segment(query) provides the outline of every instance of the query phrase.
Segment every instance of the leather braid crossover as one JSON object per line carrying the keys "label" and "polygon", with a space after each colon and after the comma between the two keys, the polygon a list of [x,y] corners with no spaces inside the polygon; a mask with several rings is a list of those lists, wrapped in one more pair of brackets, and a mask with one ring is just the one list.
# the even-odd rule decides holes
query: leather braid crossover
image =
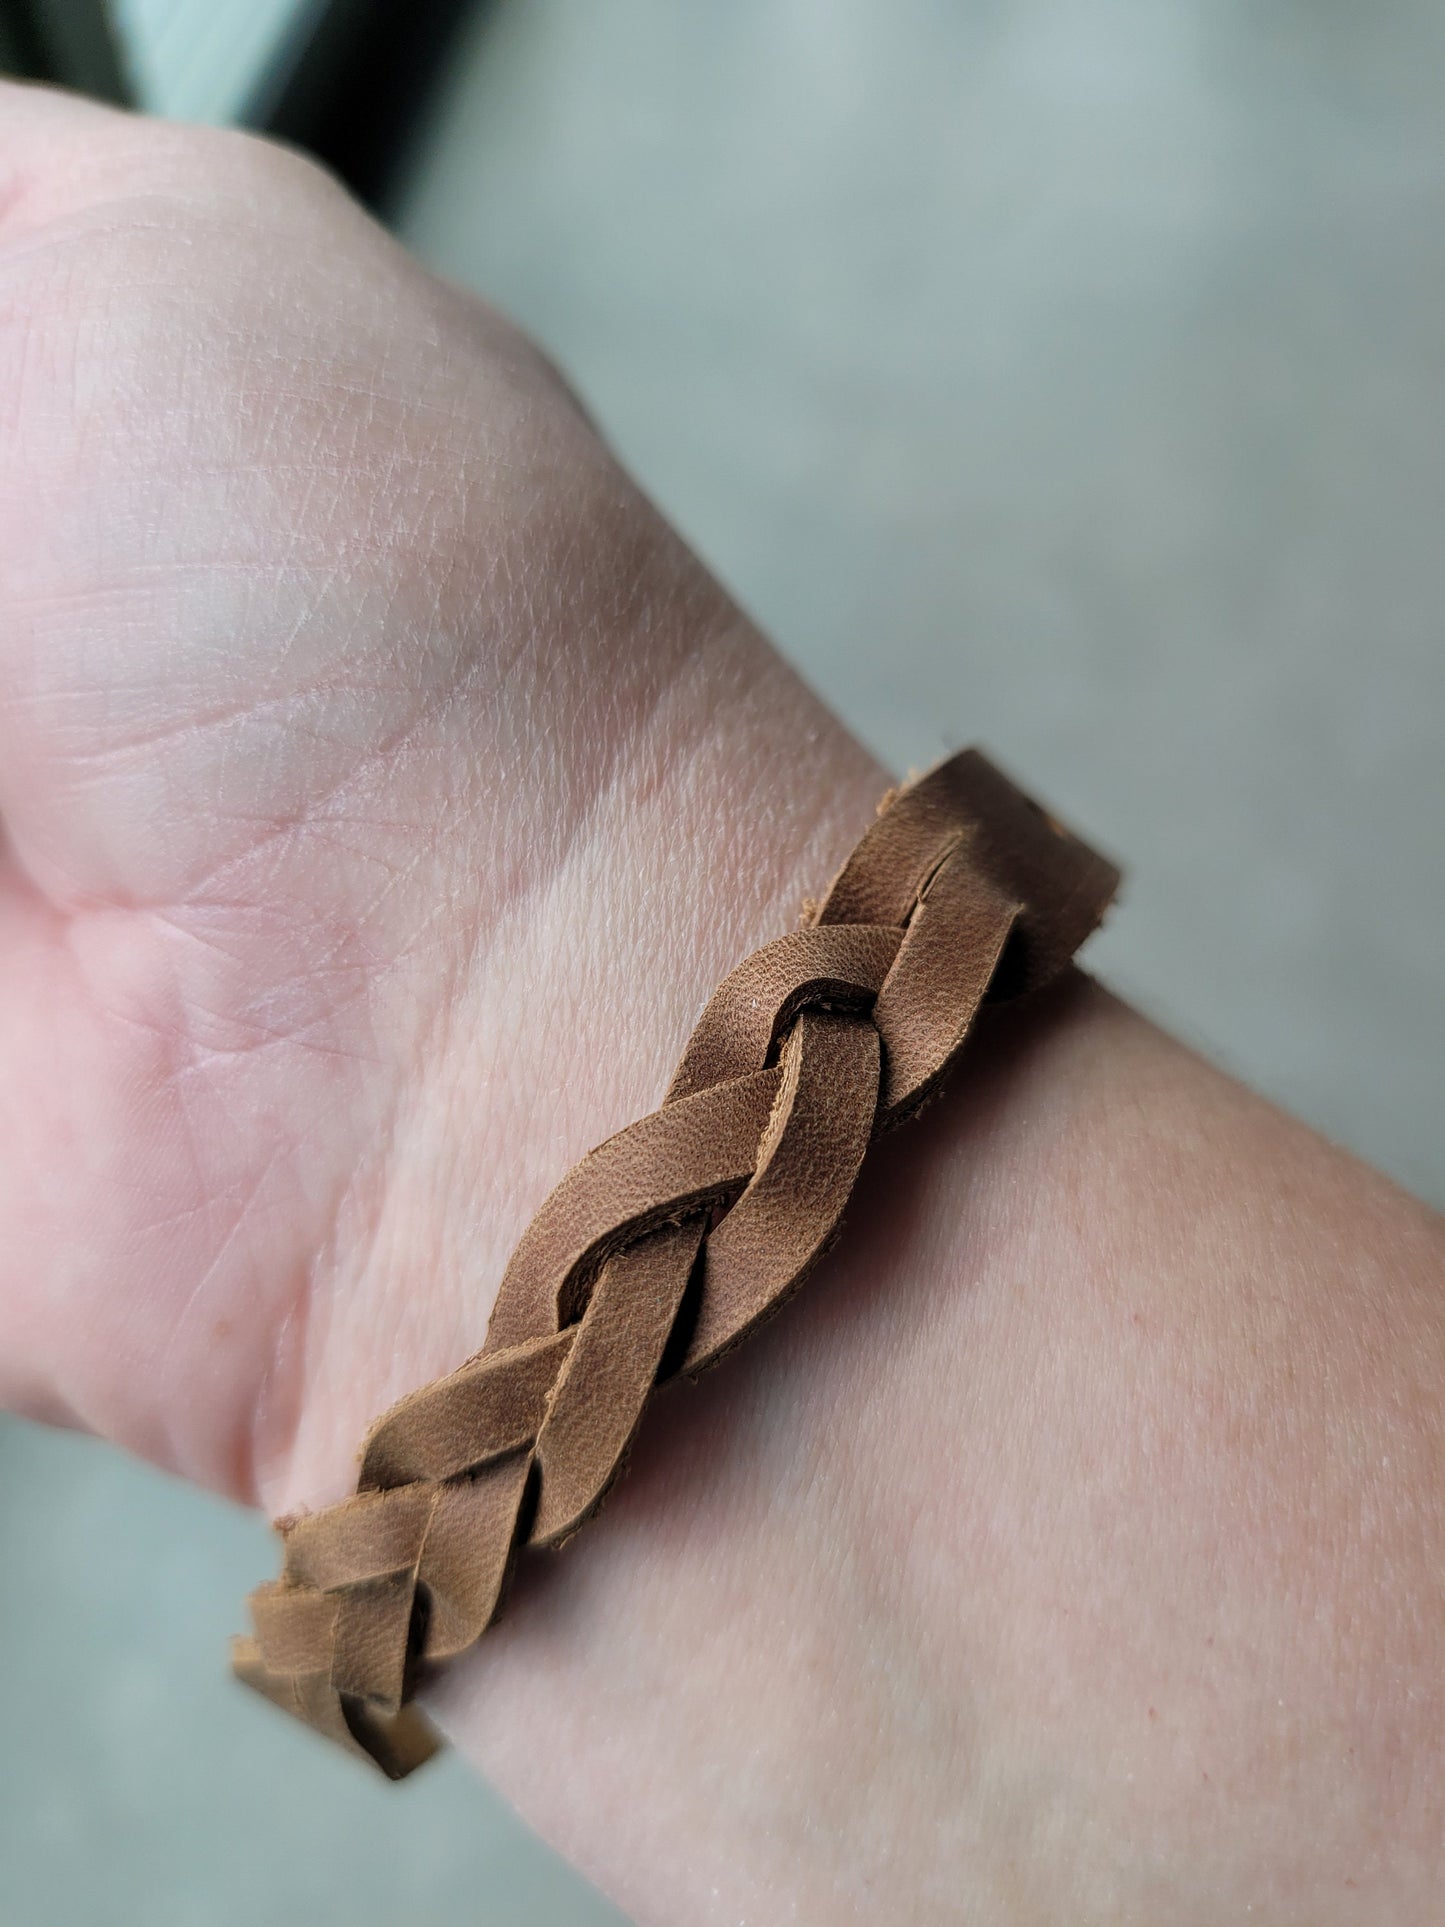
{"label": "leather braid crossover", "polygon": [[870,1142],[915,1112],[952,1068],[981,1005],[1031,992],[1056,975],[1098,923],[1120,882],[1117,870],[1047,815],[976,751],[964,751],[890,798],[803,927],[757,950],[724,981],[702,1012],[660,1108],[601,1144],[561,1179],[523,1236],[505,1272],[482,1350],[458,1370],[403,1399],[366,1438],[355,1495],[321,1512],[283,1521],[284,1575],[251,1595],[254,1637],[235,1641],[236,1674],[277,1704],[399,1779],[429,1756],[438,1741],[410,1698],[422,1668],[467,1649],[495,1618],[517,1549],[560,1544],[595,1511],[617,1473],[654,1385],[708,1367],[782,1303],[834,1237]]}

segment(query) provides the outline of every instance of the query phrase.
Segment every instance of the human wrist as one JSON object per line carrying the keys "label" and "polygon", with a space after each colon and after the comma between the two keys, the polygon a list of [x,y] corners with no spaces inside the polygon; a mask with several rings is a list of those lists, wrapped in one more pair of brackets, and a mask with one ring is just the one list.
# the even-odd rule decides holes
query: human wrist
{"label": "human wrist", "polygon": [[[1338,1655],[1289,1626],[1269,1546],[1317,1508],[1347,1610],[1367,1597],[1340,1469],[1319,1509],[1307,1467],[1271,1449],[1269,1426],[1231,1416],[1237,1389],[1263,1374],[1288,1429],[1309,1434],[1334,1393],[1259,1336],[1255,1295],[1262,1272],[1312,1332],[1321,1307],[1268,1227],[1269,1172],[1287,1168],[1303,1220],[1369,1180],[1076,979],[972,1051],[952,1097],[866,1173],[843,1244],[793,1312],[725,1369],[649,1412],[628,1479],[575,1553],[523,1564],[516,1607],[442,1686],[438,1714],[454,1738],[544,1832],[643,1919],[726,1918],[790,1902],[802,1918],[956,1918],[961,1894],[980,1919],[1003,1918],[1011,1878],[1038,1917],[1116,1918],[1079,1900],[1081,1880],[1146,1905],[1158,1872],[1136,1851],[1138,1830],[1167,1843],[1170,1917],[1207,1919],[1198,1891],[1285,1893],[1313,1812],[1357,1792],[1365,1825],[1393,1817],[1384,1773],[1271,1779],[1261,1684],[1286,1688],[1292,1748],[1321,1720],[1351,1725],[1331,1672]],[[360,1267],[341,1341],[370,1347],[342,1403],[317,1404],[330,1432],[295,1483],[303,1502],[335,1494],[359,1431],[388,1401],[475,1350],[510,1241],[574,1154],[652,1104],[689,1019],[723,968],[782,925],[852,840],[876,793],[878,772],[742,630],[670,673],[634,745],[559,864],[537,874],[463,975],[430,1064],[424,1141],[445,1176],[430,1215],[392,1190],[389,1250],[414,1268],[390,1299]],[[1357,1617],[1342,1676],[1353,1706],[1389,1692],[1392,1640],[1373,1600]],[[1146,1785],[1122,1765],[1154,1723],[1132,1680],[1168,1707],[1170,1745],[1153,1744]],[[1174,1458],[1167,1492],[1149,1470],[1179,1423],[1198,1436],[1206,1470]],[[1203,1743],[1244,1766],[1208,1795],[1195,1756]],[[416,1322],[400,1352],[375,1343],[388,1301]],[[1036,1831],[1046,1821],[1060,1838],[1091,1844],[1073,1871]],[[1346,1249],[1338,1292],[1347,1303],[1373,1259]],[[1384,1871],[1358,1830],[1347,1839],[1379,1893]],[[654,915],[646,876],[668,877],[667,917]],[[728,831],[759,823],[741,866]],[[1054,1789],[1043,1816],[1029,1791],[1042,1773]],[[524,1013],[521,1031],[500,1032],[498,1011]],[[1267,1808],[1273,1837],[1244,1822]]]}
{"label": "human wrist", "polygon": [[[650,1408],[623,1483],[575,1549],[521,1564],[513,1603],[480,1644],[441,1674],[426,1703],[455,1746],[640,1923],[791,1916],[805,1921],[952,1920],[971,1884],[934,1836],[949,1810],[988,1874],[1002,1844],[966,1776],[956,1678],[924,1679],[920,1647],[936,1653],[964,1623],[972,1651],[997,1595],[988,1576],[933,1557],[939,1518],[952,1518],[955,1475],[988,1492],[990,1402],[954,1421],[960,1468],[930,1460],[925,1413],[949,1423],[937,1400],[935,1340],[957,1347],[959,1368],[1007,1384],[1028,1373],[1029,1357],[1003,1306],[1013,1287],[993,1276],[974,1317],[966,1309],[980,1278],[1031,1229],[1032,1212],[1019,1193],[1041,1141],[1069,1124],[1054,1102],[1069,1061],[1109,1020],[1110,1001],[1076,978],[1043,1000],[1023,1026],[1004,1024],[961,1090],[869,1160],[841,1240],[788,1313],[698,1384],[668,1387]],[[961,1351],[959,1312],[978,1353]]]}
{"label": "human wrist", "polygon": [[[753,946],[794,926],[805,895],[824,883],[870,816],[886,780],[882,771],[762,640],[737,617],[710,614],[697,636],[659,649],[649,697],[604,755],[586,745],[602,776],[590,793],[559,808],[544,798],[521,830],[515,856],[496,851],[492,815],[478,815],[445,855],[454,920],[438,939],[433,970],[446,984],[420,993],[433,1007],[378,1167],[357,1190],[310,1285],[306,1328],[293,1339],[294,1411],[267,1463],[260,1499],[276,1513],[325,1502],[350,1484],[361,1435],[383,1408],[477,1350],[508,1253],[543,1195],[583,1151],[653,1106],[695,1014],[717,980]],[[544,715],[545,744],[518,747],[520,766],[614,720],[603,714]],[[502,868],[516,879],[502,902],[470,881]]]}
{"label": "human wrist", "polygon": [[[1441,1332],[1428,1288],[1441,1263],[1440,1225],[1077,978],[990,1037],[961,1087],[866,1172],[845,1241],[793,1310],[721,1371],[660,1401],[610,1508],[573,1554],[523,1567],[516,1607],[443,1682],[436,1708],[453,1742],[640,1922],[794,1915],[814,1921],[1219,1918],[1428,1921],[1445,1783],[1438,1748],[1440,1586],[1439,1429],[1411,1389]],[[1396,1333],[1362,1353],[1348,1336],[1384,1302]],[[1272,1194],[1285,1183],[1295,1216],[1282,1226]],[[1337,1234],[1327,1258],[1311,1227]]]}

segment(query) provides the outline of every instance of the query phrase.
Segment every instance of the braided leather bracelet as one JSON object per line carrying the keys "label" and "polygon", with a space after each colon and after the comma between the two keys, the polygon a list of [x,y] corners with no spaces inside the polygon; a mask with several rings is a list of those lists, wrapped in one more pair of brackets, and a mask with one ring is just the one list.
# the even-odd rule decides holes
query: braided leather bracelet
{"label": "braided leather bracelet", "polygon": [[234,1642],[238,1677],[287,1710],[399,1779],[434,1752],[438,1740],[410,1699],[421,1668],[467,1649],[495,1619],[517,1548],[561,1543],[595,1511],[617,1473],[654,1384],[710,1365],[782,1302],[833,1238],[870,1142],[915,1112],[954,1064],[981,1004],[1031,992],[1063,970],[1118,889],[1119,872],[1041,810],[977,751],[964,751],[888,799],[804,927],[759,949],[726,978],[702,1013],[660,1108],[594,1149],[556,1186],[522,1238],[506,1270],[481,1351],[460,1369],[404,1399],[375,1425],[364,1445],[355,1497],[317,1513],[282,1522],[284,1576],[250,1596],[255,1637]]}

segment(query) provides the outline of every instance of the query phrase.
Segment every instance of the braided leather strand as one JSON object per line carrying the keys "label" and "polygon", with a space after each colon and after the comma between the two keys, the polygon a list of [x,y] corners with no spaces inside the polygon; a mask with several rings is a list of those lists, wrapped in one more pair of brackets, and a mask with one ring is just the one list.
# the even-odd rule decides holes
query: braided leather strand
{"label": "braided leather strand", "polygon": [[250,1596],[254,1636],[234,1642],[236,1675],[277,1704],[399,1779],[434,1752],[437,1738],[410,1699],[419,1668],[463,1652],[494,1620],[519,1546],[560,1544],[596,1510],[619,1469],[653,1387],[665,1376],[706,1368],[784,1301],[834,1237],[869,1144],[921,1106],[952,1068],[982,1003],[1033,991],[1059,972],[1100,920],[1119,883],[1118,871],[1035,805],[977,751],[964,751],[887,800],[805,927],[761,948],[726,978],[702,1012],[660,1108],[598,1146],[562,1179],[525,1232],[505,1272],[481,1352],[456,1371],[407,1397],[380,1420],[365,1441],[356,1495],[321,1512],[282,1522],[283,1576]]}

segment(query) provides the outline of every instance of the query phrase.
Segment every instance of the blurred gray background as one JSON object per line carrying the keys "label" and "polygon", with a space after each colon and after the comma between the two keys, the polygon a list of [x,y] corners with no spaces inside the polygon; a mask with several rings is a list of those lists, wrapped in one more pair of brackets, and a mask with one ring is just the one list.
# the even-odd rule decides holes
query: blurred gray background
{"label": "blurred gray background", "polygon": [[[784,649],[880,753],[901,769],[978,738],[1129,864],[1128,897],[1091,957],[1100,973],[1242,1076],[1438,1203],[1445,1202],[1442,862],[1445,539],[1445,11],[1436,0],[952,0],[502,1],[466,13],[390,199],[396,226],[426,259],[505,305],[557,354],[643,482]],[[215,1927],[306,1917],[326,1923],[595,1923],[617,1919],[449,1760],[398,1790],[378,1785],[227,1685],[222,1656],[244,1590],[272,1567],[264,1527],[78,1440],[0,1429],[0,1922]]]}

